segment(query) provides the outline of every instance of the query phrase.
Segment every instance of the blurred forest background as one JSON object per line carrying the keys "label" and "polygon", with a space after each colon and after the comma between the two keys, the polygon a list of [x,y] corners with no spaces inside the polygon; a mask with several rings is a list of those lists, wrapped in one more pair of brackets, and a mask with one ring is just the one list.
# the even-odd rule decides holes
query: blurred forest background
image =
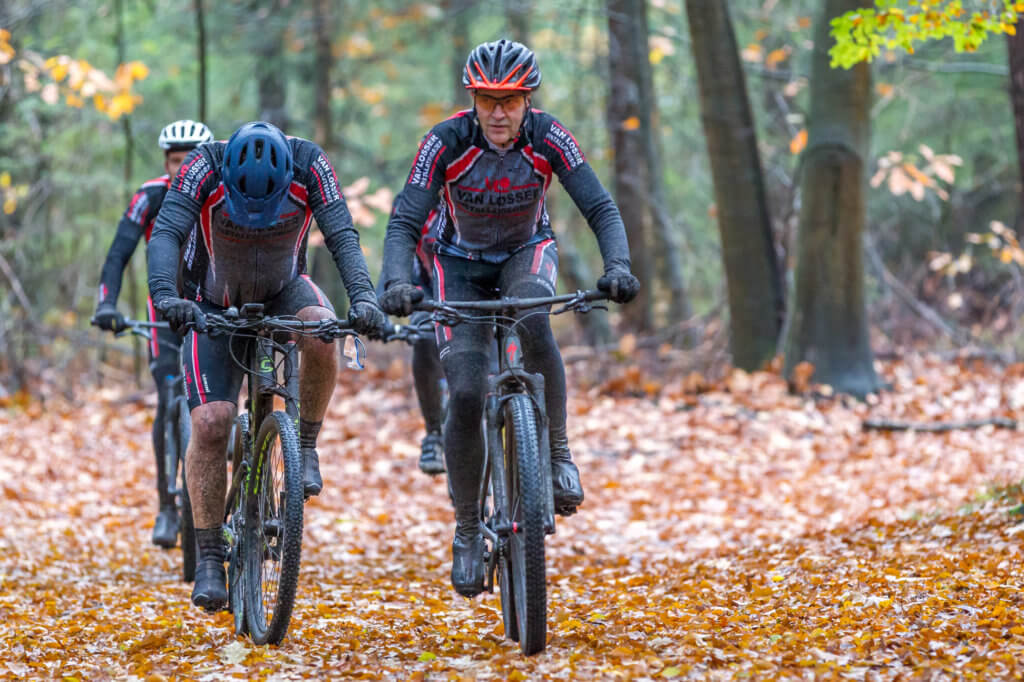
{"label": "blurred forest background", "polygon": [[[870,65],[828,70],[828,20],[867,3],[860,0],[577,0],[537,1],[284,0],[4,0],[0,13],[0,396],[48,384],[61,388],[99,354],[123,347],[88,329],[101,265],[128,199],[141,182],[164,173],[156,137],[163,125],[178,118],[200,118],[223,140],[242,122],[261,118],[322,144],[334,163],[358,223],[371,273],[377,276],[389,202],[403,184],[419,140],[434,123],[471,103],[458,78],[468,50],[478,42],[512,36],[536,50],[545,79],[534,102],[566,123],[622,209],[645,297],[610,318],[576,334],[594,344],[632,343],[686,356],[695,368],[719,361],[755,370],[783,352],[790,377],[808,360],[818,380],[859,395],[878,388],[871,358],[909,348],[965,349],[1011,360],[1023,347],[1017,332],[1024,303],[1023,256],[1016,235],[1021,192],[1011,73],[1024,79],[1024,66],[1013,67],[1013,37],[993,36],[972,53],[955,52],[949,40],[921,45],[915,53],[885,52]],[[550,207],[562,255],[562,290],[592,287],[601,270],[596,242],[564,191],[552,190]],[[146,299],[144,248],[138,248],[121,295],[120,310],[142,318]],[[313,241],[310,267],[341,309],[345,301],[331,261]],[[818,231],[818,240],[799,238],[801,220]]]}

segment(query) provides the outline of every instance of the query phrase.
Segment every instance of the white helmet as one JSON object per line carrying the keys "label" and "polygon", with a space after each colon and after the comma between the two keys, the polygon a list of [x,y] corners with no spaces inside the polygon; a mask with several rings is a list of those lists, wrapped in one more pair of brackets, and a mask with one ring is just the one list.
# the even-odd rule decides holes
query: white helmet
{"label": "white helmet", "polygon": [[180,150],[190,150],[203,143],[213,141],[213,136],[206,124],[188,119],[176,121],[164,127],[159,136],[158,143],[159,147],[165,151]]}

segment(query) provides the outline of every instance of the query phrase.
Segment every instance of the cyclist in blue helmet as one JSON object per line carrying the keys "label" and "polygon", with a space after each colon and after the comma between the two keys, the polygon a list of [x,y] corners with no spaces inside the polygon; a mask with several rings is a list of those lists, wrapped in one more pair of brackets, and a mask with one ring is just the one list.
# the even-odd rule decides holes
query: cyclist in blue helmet
{"label": "cyclist in blue helmet", "polygon": [[[359,333],[368,334],[387,322],[378,304],[352,220],[330,161],[317,145],[305,139],[289,138],[268,122],[243,124],[228,140],[205,145],[186,158],[171,186],[155,225],[149,247],[149,285],[154,303],[176,330],[203,329],[205,313],[253,302],[262,303],[267,315],[294,315],[307,322],[336,316],[330,300],[305,272],[307,235],[314,217],[339,270],[351,301],[348,319]],[[227,599],[222,532],[226,479],[224,454],[243,376],[232,358],[228,339],[190,332],[184,335],[183,365],[193,429],[186,465],[199,553],[192,602],[211,611],[222,608]],[[299,441],[304,461],[304,488],[307,496],[319,494],[322,486],[315,443],[336,381],[338,354],[332,342],[301,337]],[[181,269],[181,292],[177,285],[179,264]]]}

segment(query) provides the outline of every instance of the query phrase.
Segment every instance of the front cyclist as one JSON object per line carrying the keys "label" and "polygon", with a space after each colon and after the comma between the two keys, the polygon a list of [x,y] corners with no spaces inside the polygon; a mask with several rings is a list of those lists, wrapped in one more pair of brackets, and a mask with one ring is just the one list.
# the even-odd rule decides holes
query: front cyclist
{"label": "front cyclist", "polygon": [[[370,333],[384,324],[352,220],[333,169],[323,150],[308,140],[287,137],[270,123],[256,122],[243,125],[227,141],[202,145],[185,160],[171,186],[149,243],[149,284],[154,304],[176,329],[204,327],[204,314],[252,302],[263,303],[267,315],[294,315],[307,322],[334,318],[334,309],[324,293],[305,273],[307,233],[314,218],[335,261],[351,301],[348,319],[360,334]],[[221,528],[226,487],[225,450],[243,376],[230,355],[228,336],[212,337],[192,331],[184,338],[184,371],[193,429],[185,464],[199,551],[192,602],[209,610],[221,609],[227,600],[224,547]],[[304,461],[304,488],[307,495],[317,495],[322,487],[315,442],[337,379],[337,353],[333,342],[300,337],[300,405],[299,438]],[[181,247],[183,295],[179,297],[176,281]]]}
{"label": "front cyclist", "polygon": [[[101,272],[98,301],[94,319],[101,328],[116,332],[125,328],[125,318],[116,308],[124,270],[142,237],[148,243],[155,220],[173,177],[190,151],[200,144],[211,141],[213,137],[206,124],[190,120],[178,120],[164,127],[159,135],[158,145],[164,152],[164,175],[143,183],[133,197],[121,219]],[[154,329],[149,347],[150,369],[157,388],[158,403],[152,429],[152,438],[155,457],[159,511],[154,523],[152,543],[168,549],[176,545],[179,528],[179,517],[174,497],[169,494],[164,463],[164,424],[167,396],[162,387],[163,379],[177,375],[177,351],[182,339],[171,331]],[[163,318],[155,311],[150,298],[147,308],[149,321],[157,321]]]}
{"label": "front cyclist", "polygon": [[[408,266],[422,227],[431,209],[439,209],[441,225],[434,251],[434,294],[440,300],[477,300],[499,296],[530,297],[552,295],[556,288],[557,248],[544,201],[553,176],[557,176],[595,233],[604,262],[604,274],[596,284],[618,303],[633,299],[641,286],[631,273],[627,241],[619,211],[585,159],[572,134],[550,114],[530,108],[530,93],[540,85],[541,75],[533,52],[519,43],[503,40],[479,45],[470,53],[463,72],[463,85],[473,93],[474,107],[436,125],[424,138],[388,226],[384,254],[382,306],[388,313],[407,316],[423,294],[410,281]],[[437,329],[441,359],[450,389],[449,414],[445,424],[444,449],[454,496],[456,523],[451,580],[458,593],[472,597],[484,589],[483,538],[480,530],[478,493],[482,466],[483,440],[480,427],[493,331],[486,325],[461,325]],[[566,437],[566,393],[564,367],[546,315],[532,315],[520,325],[526,369],[544,374],[556,510],[570,515],[584,499],[578,471],[572,460]]]}

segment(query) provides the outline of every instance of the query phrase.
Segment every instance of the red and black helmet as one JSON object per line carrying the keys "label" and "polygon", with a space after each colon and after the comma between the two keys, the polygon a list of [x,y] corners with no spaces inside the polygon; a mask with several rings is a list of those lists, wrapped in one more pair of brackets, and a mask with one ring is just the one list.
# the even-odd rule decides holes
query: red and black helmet
{"label": "red and black helmet", "polygon": [[534,52],[520,43],[503,39],[480,44],[470,52],[463,73],[463,83],[465,88],[519,91],[529,92],[540,86],[541,74]]}

